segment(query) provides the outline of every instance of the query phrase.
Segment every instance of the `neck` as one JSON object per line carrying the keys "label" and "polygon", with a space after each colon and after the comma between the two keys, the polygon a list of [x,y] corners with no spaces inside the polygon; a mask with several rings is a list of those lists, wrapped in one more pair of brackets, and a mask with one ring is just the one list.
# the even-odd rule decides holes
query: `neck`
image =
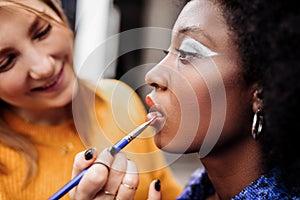
{"label": "neck", "polygon": [[25,109],[15,108],[17,107],[12,108],[13,112],[14,112],[20,117],[26,121],[32,123],[32,124],[45,125],[58,125],[63,123],[72,118],[72,107],[70,103],[69,105],[62,107],[58,108],[40,109],[34,109],[36,110],[29,109]]}
{"label": "neck", "polygon": [[243,142],[239,142],[233,146],[227,147],[226,149],[222,149],[222,152],[213,152],[206,157],[201,160],[215,189],[214,199],[230,199],[239,193],[248,185],[253,181],[259,178],[264,172],[263,168],[261,164],[262,155],[259,142],[250,137],[243,140]]}

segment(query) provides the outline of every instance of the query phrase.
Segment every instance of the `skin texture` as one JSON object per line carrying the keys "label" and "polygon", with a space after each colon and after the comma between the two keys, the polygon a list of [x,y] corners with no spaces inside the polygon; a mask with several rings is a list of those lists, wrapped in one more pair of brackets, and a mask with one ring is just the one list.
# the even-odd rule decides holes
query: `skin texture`
{"label": "skin texture", "polygon": [[[258,89],[256,84],[247,84],[242,75],[243,71],[236,46],[223,16],[221,7],[206,0],[189,2],[183,9],[174,25],[171,44],[167,55],[160,63],[147,73],[146,82],[154,88],[147,98],[149,102],[153,101],[159,111],[165,116],[156,121],[155,127],[159,127],[158,132],[155,136],[156,145],[165,151],[179,153],[199,152],[209,127],[218,125],[220,119],[212,117],[213,105],[220,116],[224,110],[212,103],[213,96],[224,87],[226,95],[226,99],[220,99],[217,105],[225,104],[224,123],[222,129],[208,133],[217,135],[221,131],[218,141],[210,153],[201,159],[216,190],[215,194],[210,198],[219,199],[229,199],[240,191],[263,172],[263,168],[260,164],[261,156],[260,144],[255,141],[251,136],[252,113],[262,106],[262,102],[254,91]],[[207,49],[200,54],[193,52],[194,46],[200,46],[194,42],[198,42],[207,47],[212,52],[217,53],[210,56]],[[189,43],[185,42],[190,37],[195,41]]]}
{"label": "skin texture", "polygon": [[[70,117],[68,113],[69,108],[65,106],[71,102],[76,78],[73,71],[72,55],[73,43],[73,33],[66,28],[62,28],[63,24],[54,23],[50,23],[21,8],[14,7],[7,11],[0,12],[1,29],[0,34],[0,38],[6,38],[0,41],[0,47],[1,55],[0,59],[1,67],[0,77],[1,81],[0,86],[0,98],[12,105],[12,109],[23,118],[34,123],[47,124],[55,124],[65,120]],[[39,1],[23,1],[31,4],[30,6],[48,14],[56,20],[61,21],[55,13],[49,8]],[[47,90],[40,89],[49,85],[53,86]],[[31,30],[30,27],[36,22],[38,22]],[[46,111],[50,115],[43,115]],[[62,115],[57,115],[58,111]]]}

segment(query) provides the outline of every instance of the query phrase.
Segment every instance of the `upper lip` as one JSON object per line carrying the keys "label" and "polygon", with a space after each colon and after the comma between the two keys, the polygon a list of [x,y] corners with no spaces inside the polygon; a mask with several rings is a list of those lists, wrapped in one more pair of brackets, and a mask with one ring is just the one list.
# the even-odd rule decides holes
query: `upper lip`
{"label": "upper lip", "polygon": [[155,111],[159,112],[162,116],[164,116],[164,112],[163,111],[159,105],[160,104],[156,104],[154,100],[149,96],[151,95],[147,95],[147,99],[148,97],[150,101],[145,100],[147,101],[146,102],[147,106],[148,106]]}
{"label": "upper lip", "polygon": [[145,103],[146,103],[148,107],[152,107],[154,104],[155,106],[154,102],[150,96],[151,95],[147,95],[145,99]]}

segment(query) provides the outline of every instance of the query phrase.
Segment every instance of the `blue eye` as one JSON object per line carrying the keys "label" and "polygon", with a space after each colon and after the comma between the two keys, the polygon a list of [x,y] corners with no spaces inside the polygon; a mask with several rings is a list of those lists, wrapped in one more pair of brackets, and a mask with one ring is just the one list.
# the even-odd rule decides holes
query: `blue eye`
{"label": "blue eye", "polygon": [[46,26],[40,31],[35,35],[33,39],[37,39],[41,40],[46,37],[52,28],[52,26],[53,25],[49,24]]}

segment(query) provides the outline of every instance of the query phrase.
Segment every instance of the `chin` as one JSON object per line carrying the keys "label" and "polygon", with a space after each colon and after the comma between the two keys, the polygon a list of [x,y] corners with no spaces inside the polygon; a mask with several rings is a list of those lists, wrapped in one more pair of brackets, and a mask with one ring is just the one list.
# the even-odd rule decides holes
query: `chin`
{"label": "chin", "polygon": [[178,154],[189,153],[191,152],[189,148],[189,145],[186,145],[184,142],[180,141],[176,141],[171,138],[167,138],[163,137],[160,136],[161,133],[157,133],[154,138],[154,141],[157,147],[163,151],[170,153]]}

